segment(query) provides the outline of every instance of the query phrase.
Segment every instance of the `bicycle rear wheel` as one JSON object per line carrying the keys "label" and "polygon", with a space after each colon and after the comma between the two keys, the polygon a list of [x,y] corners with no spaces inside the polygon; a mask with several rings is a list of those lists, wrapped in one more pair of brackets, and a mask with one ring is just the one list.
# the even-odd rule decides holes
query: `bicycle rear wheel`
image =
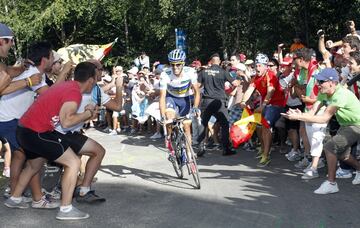
{"label": "bicycle rear wheel", "polygon": [[190,145],[190,141],[188,138],[185,134],[183,134],[183,138],[185,143],[186,148],[190,149],[190,155],[191,157],[186,159],[188,160],[186,162],[189,172],[189,176],[190,174],[192,175],[197,189],[200,189],[201,185],[200,182],[200,178],[196,160],[195,152],[194,151],[191,144]]}

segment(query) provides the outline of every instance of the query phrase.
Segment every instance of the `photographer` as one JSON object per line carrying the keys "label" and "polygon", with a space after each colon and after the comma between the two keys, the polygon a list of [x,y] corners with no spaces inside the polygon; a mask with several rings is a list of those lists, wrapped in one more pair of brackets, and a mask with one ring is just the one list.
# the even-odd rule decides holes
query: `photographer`
{"label": "photographer", "polygon": [[138,67],[139,70],[141,70],[145,67],[148,67],[146,68],[150,69],[150,63],[149,56],[147,56],[145,52],[142,52],[140,56],[135,59],[134,62],[135,66]]}

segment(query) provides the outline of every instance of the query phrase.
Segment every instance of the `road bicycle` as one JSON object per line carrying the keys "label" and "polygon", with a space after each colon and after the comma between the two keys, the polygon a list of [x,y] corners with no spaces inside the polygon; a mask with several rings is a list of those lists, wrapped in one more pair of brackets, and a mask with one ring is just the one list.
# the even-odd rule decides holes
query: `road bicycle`
{"label": "road bicycle", "polygon": [[165,146],[169,151],[169,155],[168,159],[172,164],[176,174],[178,178],[183,179],[184,171],[184,166],[186,166],[189,175],[192,175],[195,183],[195,187],[199,190],[201,186],[200,183],[200,178],[196,160],[196,156],[189,139],[188,138],[183,129],[183,121],[189,118],[186,117],[178,117],[173,120],[172,125],[172,131],[170,137],[167,136],[166,124],[163,124],[164,129],[165,141]]}

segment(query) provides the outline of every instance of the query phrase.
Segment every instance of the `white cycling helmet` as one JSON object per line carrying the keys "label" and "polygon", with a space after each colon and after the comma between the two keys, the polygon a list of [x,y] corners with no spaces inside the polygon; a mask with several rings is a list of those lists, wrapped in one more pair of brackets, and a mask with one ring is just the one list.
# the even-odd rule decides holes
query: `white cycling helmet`
{"label": "white cycling helmet", "polygon": [[176,50],[172,50],[168,55],[168,60],[170,63],[185,62],[186,56],[185,52],[183,50],[179,49],[174,49]]}
{"label": "white cycling helmet", "polygon": [[260,53],[256,56],[255,63],[256,64],[260,64],[267,65],[269,61],[269,57],[268,59],[267,55]]}

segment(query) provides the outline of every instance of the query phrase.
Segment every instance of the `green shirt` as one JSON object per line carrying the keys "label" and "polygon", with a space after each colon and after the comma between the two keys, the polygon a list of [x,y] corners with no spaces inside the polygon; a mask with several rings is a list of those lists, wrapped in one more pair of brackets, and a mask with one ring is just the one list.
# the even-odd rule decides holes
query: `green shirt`
{"label": "green shirt", "polygon": [[353,92],[349,90],[338,84],[336,88],[335,93],[330,97],[324,94],[319,93],[317,100],[322,102],[325,106],[334,106],[338,108],[335,114],[337,120],[341,126],[360,125],[360,102]]}

